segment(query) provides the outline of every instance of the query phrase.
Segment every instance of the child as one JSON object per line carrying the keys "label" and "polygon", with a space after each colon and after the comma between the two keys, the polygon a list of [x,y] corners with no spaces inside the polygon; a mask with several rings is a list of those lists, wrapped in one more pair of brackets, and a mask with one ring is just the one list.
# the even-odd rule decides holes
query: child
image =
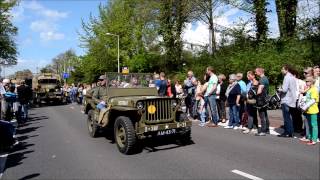
{"label": "child", "polygon": [[198,81],[198,84],[196,90],[196,104],[197,110],[200,118],[201,124],[200,122],[199,126],[204,127],[206,124],[206,113],[205,102],[202,90],[203,87],[200,81]]}

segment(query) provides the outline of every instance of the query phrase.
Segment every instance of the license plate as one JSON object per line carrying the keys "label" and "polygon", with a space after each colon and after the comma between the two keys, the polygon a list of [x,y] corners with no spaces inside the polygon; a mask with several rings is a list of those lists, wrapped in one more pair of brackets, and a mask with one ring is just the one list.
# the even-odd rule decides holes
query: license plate
{"label": "license plate", "polygon": [[159,136],[168,135],[175,134],[176,133],[176,129],[167,129],[169,130],[164,130],[158,131],[157,135]]}

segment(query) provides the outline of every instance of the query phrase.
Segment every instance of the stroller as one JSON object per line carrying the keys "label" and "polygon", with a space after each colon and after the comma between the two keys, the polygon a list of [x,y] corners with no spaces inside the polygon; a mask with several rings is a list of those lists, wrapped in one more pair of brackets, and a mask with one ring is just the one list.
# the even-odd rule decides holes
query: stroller
{"label": "stroller", "polygon": [[2,101],[3,105],[2,107],[4,108],[3,110],[4,120],[0,120],[0,140],[1,138],[0,145],[0,150],[6,150],[15,145],[19,142],[15,139],[16,129],[18,125],[18,124],[15,111],[16,111],[17,107],[17,98],[16,94],[11,92],[8,92],[4,94],[4,100]]}

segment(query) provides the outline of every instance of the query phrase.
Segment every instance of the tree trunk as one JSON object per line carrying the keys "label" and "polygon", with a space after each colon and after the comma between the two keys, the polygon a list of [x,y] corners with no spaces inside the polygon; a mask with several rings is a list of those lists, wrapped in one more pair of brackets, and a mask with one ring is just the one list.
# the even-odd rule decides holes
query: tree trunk
{"label": "tree trunk", "polygon": [[278,22],[280,34],[280,39],[292,38],[295,36],[296,28],[296,23],[297,9],[297,5],[298,1],[296,0],[276,0],[276,6],[278,18]]}
{"label": "tree trunk", "polygon": [[209,16],[208,22],[209,20],[209,32],[210,44],[210,48],[212,55],[214,55],[216,50],[216,46],[215,31],[213,19],[213,4],[212,0],[208,0],[208,4]]}
{"label": "tree trunk", "polygon": [[286,20],[285,18],[286,30],[286,34],[288,38],[293,38],[295,35],[296,22],[297,10],[297,0],[287,0],[286,15],[285,14]]}
{"label": "tree trunk", "polygon": [[285,33],[285,9],[283,9],[283,2],[284,4],[283,0],[275,0],[276,5],[276,9],[278,18],[278,24],[280,35],[280,39],[286,35],[284,35]]}
{"label": "tree trunk", "polygon": [[256,36],[258,42],[265,41],[267,37],[268,25],[268,23],[266,15],[266,0],[254,0],[255,19],[257,29]]}

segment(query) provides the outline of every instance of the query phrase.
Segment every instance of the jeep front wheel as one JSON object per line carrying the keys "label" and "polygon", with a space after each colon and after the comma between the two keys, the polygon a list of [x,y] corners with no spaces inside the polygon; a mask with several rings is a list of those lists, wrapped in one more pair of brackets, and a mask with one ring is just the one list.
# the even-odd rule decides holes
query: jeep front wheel
{"label": "jeep front wheel", "polygon": [[120,116],[115,120],[114,129],[114,134],[116,143],[118,148],[121,153],[126,154],[133,154],[137,144],[137,139],[136,137],[134,128],[131,120],[130,119],[130,118],[124,116]]}
{"label": "jeep front wheel", "polygon": [[191,128],[187,128],[179,134],[178,139],[182,146],[183,145],[188,145],[192,143],[191,132]]}
{"label": "jeep front wheel", "polygon": [[98,135],[98,126],[94,118],[94,112],[91,108],[91,110],[89,110],[87,119],[87,123],[89,134],[92,137],[97,137]]}

